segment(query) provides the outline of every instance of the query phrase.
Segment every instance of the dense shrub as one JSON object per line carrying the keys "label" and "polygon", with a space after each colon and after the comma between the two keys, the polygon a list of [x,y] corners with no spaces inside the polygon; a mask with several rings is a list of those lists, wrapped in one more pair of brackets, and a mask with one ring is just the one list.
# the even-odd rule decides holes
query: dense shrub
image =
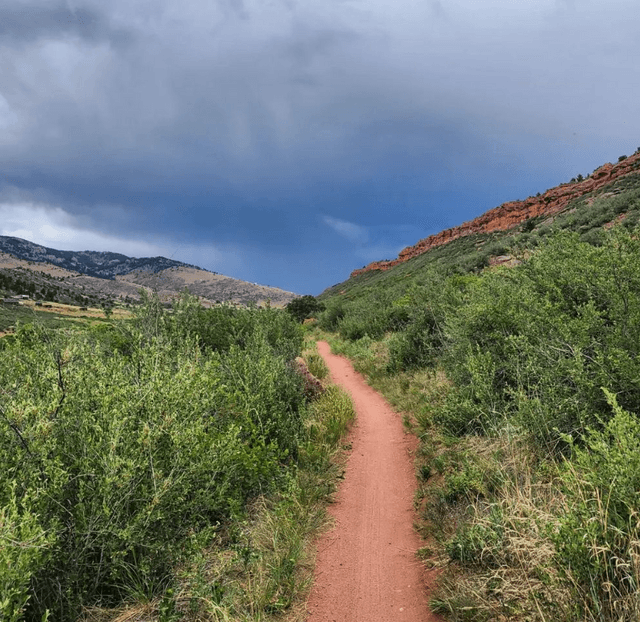
{"label": "dense shrub", "polygon": [[443,352],[447,344],[445,329],[446,318],[455,312],[468,285],[476,279],[472,276],[459,276],[445,277],[442,271],[430,271],[428,280],[420,287],[413,287],[401,298],[394,302],[394,310],[401,309],[406,313],[407,319],[397,330],[389,344],[389,371],[416,369],[434,365],[437,359]]}
{"label": "dense shrub", "polygon": [[637,240],[618,230],[600,248],[580,243],[574,234],[562,234],[557,236],[520,268],[487,273],[470,289],[464,305],[448,319],[446,329],[450,345],[443,360],[449,375],[457,386],[441,415],[441,421],[455,431],[477,431],[501,425],[505,418],[513,418],[545,442],[556,443],[559,433],[579,433],[608,415],[608,407],[599,388],[606,385],[618,393],[624,407],[634,410],[640,409],[640,391],[635,380],[640,372],[638,357],[640,338],[640,258]]}
{"label": "dense shrub", "polygon": [[[174,313],[161,315],[160,319],[154,320],[154,327],[150,334],[156,334],[158,330],[169,338],[180,341],[191,335],[195,336],[200,347],[204,351],[227,352],[233,345],[245,349],[252,345],[255,332],[261,333],[274,352],[288,359],[295,358],[301,350],[303,338],[301,328],[291,321],[291,316],[279,309],[237,308],[226,305],[218,306],[207,309],[203,308],[196,299],[188,295],[185,295],[174,305]],[[142,309],[143,318],[137,321],[143,331],[150,318],[154,319],[158,311],[158,302],[152,299]]]}
{"label": "dense shrub", "polygon": [[65,332],[42,331],[36,327],[22,327],[0,356],[0,467],[4,475],[0,483],[0,618],[19,621],[25,603],[27,620],[41,620],[47,609],[54,620],[76,620],[81,607],[98,601],[104,605],[116,603],[136,584],[151,598],[167,589],[172,569],[195,533],[204,533],[242,514],[246,501],[272,489],[284,477],[283,468],[297,455],[304,406],[301,380],[287,362],[300,353],[300,328],[285,312],[272,310],[198,309],[187,299],[169,316],[150,298],[136,326]]}
{"label": "dense shrub", "polygon": [[390,343],[389,348],[389,369],[394,370],[422,368],[433,364],[443,345],[443,318],[437,317],[432,308],[426,307],[415,309],[409,322],[404,331],[398,332]]}
{"label": "dense shrub", "polygon": [[345,314],[344,304],[339,300],[327,306],[324,312],[321,313],[319,320],[319,325],[323,330],[333,331],[337,330],[341,320],[344,318]]}
{"label": "dense shrub", "polygon": [[313,296],[309,295],[305,295],[294,299],[286,305],[286,311],[291,315],[299,322],[302,323],[305,319],[313,317],[325,309],[325,305]]}

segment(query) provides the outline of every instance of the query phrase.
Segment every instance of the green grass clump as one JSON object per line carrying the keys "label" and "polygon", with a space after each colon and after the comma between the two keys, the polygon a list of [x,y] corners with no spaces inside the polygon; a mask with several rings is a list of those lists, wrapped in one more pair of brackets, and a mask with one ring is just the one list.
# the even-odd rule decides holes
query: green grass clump
{"label": "green grass clump", "polygon": [[329,370],[323,358],[317,353],[309,353],[305,358],[308,370],[314,376],[319,379],[324,379],[328,376]]}

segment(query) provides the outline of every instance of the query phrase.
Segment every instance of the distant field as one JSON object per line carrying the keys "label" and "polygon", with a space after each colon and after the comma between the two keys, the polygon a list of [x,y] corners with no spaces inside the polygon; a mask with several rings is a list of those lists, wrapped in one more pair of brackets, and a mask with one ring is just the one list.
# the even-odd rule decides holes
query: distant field
{"label": "distant field", "polygon": [[[23,301],[17,306],[0,304],[0,337],[12,331],[18,321],[22,324],[31,323],[37,323],[50,328],[57,328],[70,325],[70,321],[84,323],[90,321],[106,321],[105,313],[102,309],[90,307],[85,310],[78,306],[58,303],[43,303],[51,306],[35,306],[34,301]],[[131,317],[131,313],[125,309],[115,308],[110,316],[115,319],[125,319]]]}

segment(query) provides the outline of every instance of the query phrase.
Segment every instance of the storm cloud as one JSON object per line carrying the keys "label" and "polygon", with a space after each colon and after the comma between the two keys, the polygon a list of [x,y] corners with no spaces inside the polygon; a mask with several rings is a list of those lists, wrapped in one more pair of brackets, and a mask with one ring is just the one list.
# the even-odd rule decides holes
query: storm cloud
{"label": "storm cloud", "polygon": [[0,9],[0,189],[14,220],[33,203],[10,201],[7,192],[21,192],[51,214],[60,209],[83,230],[110,239],[131,240],[131,255],[145,245],[202,248],[200,265],[220,272],[227,265],[237,277],[313,294],[339,280],[378,250],[394,251],[420,238],[473,217],[503,201],[531,195],[635,149],[640,143],[640,121],[636,111],[640,87],[635,57],[640,29],[633,0],[590,1],[522,0],[359,1],[155,0],[7,1]]}

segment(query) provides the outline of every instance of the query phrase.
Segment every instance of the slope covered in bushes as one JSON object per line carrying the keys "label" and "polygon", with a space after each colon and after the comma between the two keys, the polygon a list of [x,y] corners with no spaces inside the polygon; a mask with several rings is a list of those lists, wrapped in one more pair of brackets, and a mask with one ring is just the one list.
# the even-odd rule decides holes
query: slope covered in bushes
{"label": "slope covered in bushes", "polygon": [[[334,347],[352,356],[371,381],[411,414],[422,440],[419,496],[426,529],[439,543],[438,554],[430,558],[447,566],[434,607],[453,620],[637,620],[640,614],[640,570],[637,442],[640,407],[640,247],[634,227],[640,191],[628,188],[556,218],[552,231],[543,231],[541,224],[502,240],[500,251],[518,257],[517,265],[485,268],[470,259],[478,252],[469,237],[445,246],[382,273],[366,272],[321,297],[327,308],[319,317],[320,326],[335,333]],[[601,228],[623,214],[628,227]]]}

